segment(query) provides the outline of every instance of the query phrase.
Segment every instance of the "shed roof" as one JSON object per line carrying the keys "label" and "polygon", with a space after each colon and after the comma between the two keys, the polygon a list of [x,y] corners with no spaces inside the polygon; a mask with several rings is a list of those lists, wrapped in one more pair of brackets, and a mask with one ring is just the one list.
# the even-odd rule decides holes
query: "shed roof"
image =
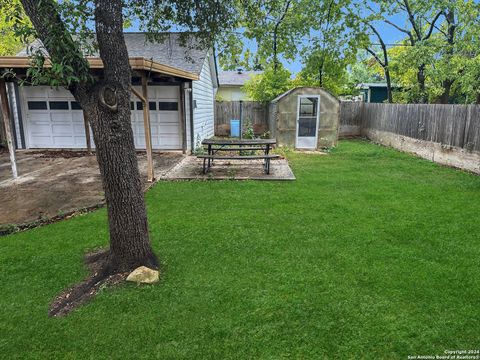
{"label": "shed roof", "polygon": [[219,86],[243,86],[247,80],[249,80],[252,76],[262,74],[262,71],[223,71],[218,73],[219,81]]}
{"label": "shed roof", "polygon": [[296,87],[289,90],[282,94],[281,94],[271,101],[271,103],[273,103],[277,102],[286,96],[298,89],[307,88],[315,89],[326,93],[332,97],[336,99],[338,98],[332,94],[328,91],[322,88],[318,87],[311,87],[305,86],[303,87]]}
{"label": "shed roof", "polygon": [[[138,60],[136,63],[142,59],[149,66],[153,64],[152,70],[195,80],[199,77],[204,61],[211,49],[202,48],[199,41],[193,33],[187,35],[184,44],[180,39],[180,33],[166,33],[164,39],[160,42],[153,42],[147,41],[146,34],[142,33],[125,33],[124,36],[131,64],[133,68],[137,68],[132,64],[132,59]],[[42,47],[41,40],[35,40],[28,46],[21,51],[14,57],[4,57],[0,58],[0,67],[25,67],[29,65],[28,56],[31,49],[38,49]],[[98,53],[87,58],[92,68],[99,68],[103,67]]]}

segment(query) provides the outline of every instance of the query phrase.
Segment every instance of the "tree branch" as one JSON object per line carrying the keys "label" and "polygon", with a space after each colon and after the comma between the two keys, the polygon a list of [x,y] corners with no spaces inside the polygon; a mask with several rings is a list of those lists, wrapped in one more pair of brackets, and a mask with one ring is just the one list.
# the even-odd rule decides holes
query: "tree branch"
{"label": "tree branch", "polygon": [[371,54],[375,59],[382,67],[383,68],[385,68],[385,65],[375,52],[371,49],[367,47],[364,49]]}
{"label": "tree branch", "polygon": [[387,19],[384,19],[384,22],[392,26],[398,30],[399,31],[403,33],[407,34],[410,39],[410,40],[413,45],[415,41],[414,40],[411,32],[405,29],[400,27],[394,23]]}
{"label": "tree branch", "polygon": [[88,62],[85,58],[77,42],[74,41],[61,18],[54,0],[21,0],[24,9],[35,29],[38,36],[47,52],[52,63],[62,64],[67,69],[73,69],[75,76],[79,79],[76,83],[72,83],[69,87],[74,96],[80,95],[80,91],[85,96],[88,79],[91,79]]}
{"label": "tree branch", "polygon": [[413,30],[414,30],[418,40],[421,40],[422,38],[420,29],[418,29],[414,14],[413,13],[408,0],[403,0],[405,6],[405,10],[407,11],[409,22],[411,23]]}
{"label": "tree branch", "polygon": [[435,24],[436,22],[440,17],[443,13],[443,11],[440,11],[435,17],[432,22],[431,21],[430,27],[427,33],[423,39],[420,40],[425,40],[429,39],[433,32],[434,27],[435,29]]}

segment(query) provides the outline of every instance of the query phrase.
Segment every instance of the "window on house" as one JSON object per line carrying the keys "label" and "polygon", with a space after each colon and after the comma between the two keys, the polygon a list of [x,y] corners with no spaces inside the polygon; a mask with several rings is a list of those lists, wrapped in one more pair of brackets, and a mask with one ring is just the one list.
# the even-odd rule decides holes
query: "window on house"
{"label": "window on house", "polygon": [[47,102],[45,101],[28,101],[28,109],[31,110],[47,110]]}
{"label": "window on house", "polygon": [[156,102],[149,102],[149,110],[154,110],[158,109],[156,107]]}
{"label": "window on house", "polygon": [[143,103],[139,101],[140,102],[136,102],[137,110],[143,110]]}
{"label": "window on house", "polygon": [[178,102],[159,102],[159,110],[168,111],[178,111]]}

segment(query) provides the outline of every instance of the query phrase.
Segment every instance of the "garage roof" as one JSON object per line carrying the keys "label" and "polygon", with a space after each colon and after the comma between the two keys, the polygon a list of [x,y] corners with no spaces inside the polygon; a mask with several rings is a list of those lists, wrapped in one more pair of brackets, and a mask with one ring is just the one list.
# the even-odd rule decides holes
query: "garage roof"
{"label": "garage roof", "polygon": [[[180,33],[167,33],[162,42],[148,42],[144,33],[124,33],[125,39],[130,59],[130,64],[134,70],[146,70],[193,80],[198,80],[205,59],[208,54],[209,50],[201,47],[197,38],[192,34],[186,36],[185,43],[181,43]],[[29,66],[30,62],[28,55],[28,49],[39,49],[42,45],[38,39],[17,54],[18,56],[0,57],[0,67],[5,68],[25,68]],[[86,57],[90,64],[91,68],[96,69],[103,68],[102,62],[97,53],[92,57]]]}

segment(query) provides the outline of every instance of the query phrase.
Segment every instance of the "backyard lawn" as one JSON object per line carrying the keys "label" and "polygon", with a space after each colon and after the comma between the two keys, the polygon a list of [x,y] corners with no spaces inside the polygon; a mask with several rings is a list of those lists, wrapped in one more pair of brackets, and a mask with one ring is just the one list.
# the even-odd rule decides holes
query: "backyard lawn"
{"label": "backyard lawn", "polygon": [[49,303],[61,290],[88,275],[81,261],[86,250],[107,245],[106,214],[104,210],[33,230],[0,238],[0,358],[25,358],[240,359],[252,358],[267,359],[291,358],[300,359],[406,359],[408,355],[442,355],[445,350],[478,349],[480,345],[480,177],[444,167],[389,149],[361,141],[344,141],[327,156],[290,154],[288,158],[297,178],[294,182],[215,181],[159,182],[147,195],[151,236],[154,247],[163,264],[160,284],[152,286],[125,285],[104,290],[91,302],[64,318],[47,318]]}

